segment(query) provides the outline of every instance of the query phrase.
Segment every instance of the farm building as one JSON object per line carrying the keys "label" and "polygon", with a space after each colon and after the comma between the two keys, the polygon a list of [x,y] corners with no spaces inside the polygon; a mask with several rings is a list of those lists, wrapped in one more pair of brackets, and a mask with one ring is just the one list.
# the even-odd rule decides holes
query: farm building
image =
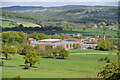
{"label": "farm building", "polygon": [[64,39],[66,40],[58,39],[49,39],[39,40],[37,41],[33,39],[34,40],[28,39],[30,42],[28,43],[32,46],[37,46],[38,44],[39,48],[43,48],[44,49],[46,45],[48,46],[52,46],[50,47],[55,48],[59,46],[63,46],[66,50],[75,48],[73,47],[75,43],[76,44],[82,44],[82,41],[77,39]]}

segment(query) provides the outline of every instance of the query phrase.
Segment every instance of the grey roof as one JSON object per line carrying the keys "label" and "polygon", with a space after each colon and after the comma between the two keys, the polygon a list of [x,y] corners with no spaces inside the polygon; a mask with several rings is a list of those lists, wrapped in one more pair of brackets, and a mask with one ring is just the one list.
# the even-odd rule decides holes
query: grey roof
{"label": "grey roof", "polygon": [[70,44],[75,42],[64,41],[60,41],[62,42],[51,43],[47,43],[39,42],[32,42],[30,43],[34,46],[41,44],[50,45],[48,46],[56,45],[56,46],[64,44]]}
{"label": "grey roof", "polygon": [[41,41],[60,41],[62,39],[44,39],[42,40],[38,40]]}
{"label": "grey roof", "polygon": [[82,45],[90,47],[88,46],[97,46],[97,44],[82,44]]}

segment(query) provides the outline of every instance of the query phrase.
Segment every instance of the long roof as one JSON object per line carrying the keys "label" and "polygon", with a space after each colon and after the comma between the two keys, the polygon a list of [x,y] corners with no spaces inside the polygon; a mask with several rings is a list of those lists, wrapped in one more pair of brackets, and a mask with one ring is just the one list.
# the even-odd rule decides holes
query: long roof
{"label": "long roof", "polygon": [[62,39],[44,39],[42,40],[38,40],[41,41],[60,41]]}
{"label": "long roof", "polygon": [[43,44],[53,46],[51,45],[56,45],[56,46],[64,44],[70,44],[75,42],[64,41],[60,41],[62,42],[51,43],[47,43],[39,42],[31,42],[32,45],[36,45]]}

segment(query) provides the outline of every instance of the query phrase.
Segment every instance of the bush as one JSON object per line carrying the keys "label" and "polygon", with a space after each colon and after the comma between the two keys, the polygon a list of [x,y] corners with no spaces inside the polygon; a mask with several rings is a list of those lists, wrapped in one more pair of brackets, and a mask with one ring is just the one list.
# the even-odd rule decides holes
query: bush
{"label": "bush", "polygon": [[101,50],[107,51],[111,50],[111,46],[110,41],[106,40],[107,41],[99,42],[97,48],[99,50]]}
{"label": "bush", "polygon": [[99,71],[98,76],[106,80],[120,80],[120,67],[119,66],[120,62],[118,61],[113,61],[115,62],[111,62],[104,67],[101,67],[100,69],[100,73]]}
{"label": "bush", "polygon": [[31,67],[29,65],[25,65],[23,69],[29,69]]}

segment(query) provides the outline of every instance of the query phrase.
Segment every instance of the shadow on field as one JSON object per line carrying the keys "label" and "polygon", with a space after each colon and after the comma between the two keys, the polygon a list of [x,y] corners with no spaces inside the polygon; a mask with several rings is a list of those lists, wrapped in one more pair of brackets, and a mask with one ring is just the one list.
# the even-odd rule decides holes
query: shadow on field
{"label": "shadow on field", "polygon": [[8,59],[4,58],[0,58],[0,60],[11,60],[11,58]]}
{"label": "shadow on field", "polygon": [[26,66],[24,65],[18,65],[21,66]]}
{"label": "shadow on field", "polygon": [[5,66],[8,67],[17,67],[15,66]]}
{"label": "shadow on field", "polygon": [[38,68],[40,67],[32,66],[32,68]]}
{"label": "shadow on field", "polygon": [[[33,68],[37,68],[39,67],[33,66],[31,67]],[[24,67],[26,65],[18,65]]]}

